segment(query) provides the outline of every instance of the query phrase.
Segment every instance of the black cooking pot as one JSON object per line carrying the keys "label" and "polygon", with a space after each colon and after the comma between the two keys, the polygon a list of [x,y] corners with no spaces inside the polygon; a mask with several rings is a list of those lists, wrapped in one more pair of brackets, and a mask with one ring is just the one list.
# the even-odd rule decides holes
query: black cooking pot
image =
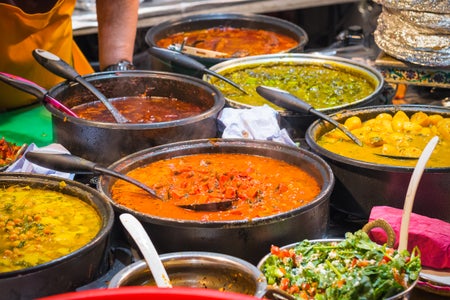
{"label": "black cooking pot", "polygon": [[[145,71],[126,71],[124,72],[104,72],[85,76],[84,78],[99,89],[107,98],[129,97],[146,95],[150,96],[173,97],[183,101],[197,104],[202,107],[208,107],[205,111],[192,117],[167,122],[149,123],[109,123],[93,121],[68,116],[51,106],[46,104],[47,109],[52,113],[52,121],[55,141],[63,145],[73,154],[98,163],[109,164],[128,154],[150,147],[167,143],[192,139],[217,137],[216,117],[224,105],[224,98],[217,89],[204,81],[188,76],[161,72]],[[86,88],[74,83],[64,82],[54,87],[49,91],[50,95],[56,98],[66,106],[70,108],[80,104],[92,102],[98,100]]]}
{"label": "black cooking pot", "polygon": [[115,209],[119,212],[126,212],[132,214],[141,221],[151,237],[159,253],[186,251],[207,251],[228,254],[254,263],[265,254],[266,249],[273,243],[281,244],[296,241],[300,239],[322,237],[326,234],[329,214],[329,199],[334,183],[334,177],[329,167],[320,157],[302,149],[272,142],[238,139],[214,139],[212,140],[194,140],[169,144],[146,149],[130,155],[112,164],[109,168],[124,173],[156,161],[173,157],[203,153],[238,153],[265,156],[281,160],[300,167],[316,179],[321,187],[321,193],[310,203],[297,209],[276,215],[248,220],[211,222],[190,221],[156,217],[151,215],[138,212],[117,203],[111,198],[111,189],[115,182],[114,178],[101,176],[97,188],[109,198]]}
{"label": "black cooking pot", "polygon": [[[113,209],[104,196],[94,189],[80,183],[70,180],[49,176],[24,173],[2,173],[0,177],[0,188],[6,188],[10,186],[25,186],[56,191],[79,198],[95,208],[101,218],[102,222],[100,231],[91,241],[81,248],[65,256],[37,266],[10,272],[0,273],[0,299],[31,299],[71,291],[95,280],[109,268],[108,255],[109,238],[113,223]],[[61,188],[61,181],[66,183],[65,187]]]}
{"label": "black cooking pot", "polygon": [[[330,165],[336,178],[336,185],[331,196],[330,202],[336,209],[363,219],[368,219],[372,206],[389,206],[399,208],[403,208],[405,198],[411,176],[414,168],[364,162],[330,152],[317,144],[318,138],[333,128],[331,124],[320,121],[316,121],[308,128],[305,139],[312,151],[323,157]],[[450,222],[450,202],[448,201],[450,193],[450,167],[443,168],[426,168],[423,174],[415,197],[413,211],[419,214]],[[401,109],[409,116],[416,112],[421,111],[428,114],[439,114],[446,118],[450,118],[450,110],[440,107],[416,105],[403,105],[399,106],[389,105],[350,109],[331,115],[337,122],[344,123],[346,119],[352,116],[358,116],[362,121],[370,119],[383,112],[392,114]]]}
{"label": "black cooking pot", "polygon": [[[302,28],[292,23],[279,18],[264,15],[254,14],[220,13],[216,14],[204,14],[189,16],[167,21],[150,28],[145,37],[146,43],[151,47],[156,47],[158,41],[175,33],[206,29],[214,27],[226,27],[243,28],[267,30],[277,33],[283,34],[295,39],[298,43],[296,47],[285,52],[302,52],[308,41],[308,35]],[[166,62],[162,62],[156,58],[151,60],[152,69],[167,71],[172,71],[192,75],[203,75],[176,66]],[[212,58],[186,54],[208,67],[229,59],[225,58]]]}
{"label": "black cooking pot", "polygon": [[[374,88],[373,92],[367,96],[349,103],[322,108],[315,109],[326,114],[331,114],[344,109],[374,105],[385,104],[390,101],[394,94],[392,88],[386,84],[382,75],[375,69],[367,65],[345,58],[320,55],[315,54],[293,53],[282,53],[278,54],[263,55],[232,59],[215,65],[209,69],[220,74],[246,69],[252,66],[259,65],[271,65],[291,64],[295,69],[295,66],[305,66],[312,65],[323,66],[327,68],[332,68],[348,73],[355,74],[373,84]],[[295,112],[279,108],[279,113],[281,117],[281,127],[286,128],[290,135],[294,139],[301,139],[305,137],[306,131],[313,121],[317,120],[318,116],[305,112]],[[237,100],[224,94],[227,105],[234,108],[251,108],[255,106]],[[203,78],[206,81],[213,84],[217,82],[215,77],[205,74]],[[266,79],[264,76],[255,76],[252,79],[256,81]],[[248,91],[251,95],[256,94],[256,91]],[[320,83],[317,83],[317,88],[320,88]],[[274,82],[273,87],[277,87]]]}

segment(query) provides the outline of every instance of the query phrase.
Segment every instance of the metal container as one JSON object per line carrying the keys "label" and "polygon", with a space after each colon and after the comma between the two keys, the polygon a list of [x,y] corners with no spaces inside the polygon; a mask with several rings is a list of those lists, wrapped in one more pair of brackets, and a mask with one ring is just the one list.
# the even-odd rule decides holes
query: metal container
{"label": "metal container", "polygon": [[[286,35],[298,41],[298,45],[285,52],[302,52],[308,41],[308,35],[303,29],[295,24],[279,18],[264,15],[254,14],[221,13],[215,14],[203,14],[183,17],[178,19],[166,21],[150,28],[145,37],[146,43],[151,47],[156,47],[158,41],[175,33],[206,29],[214,27],[226,27],[243,28],[267,30]],[[202,74],[194,73],[190,70],[187,70],[168,64],[157,59],[152,59],[151,64],[153,69],[167,71],[173,71],[201,77]],[[194,55],[188,55],[208,67],[227,60],[227,58],[213,58]]]}
{"label": "metal container", "polygon": [[174,143],[155,147],[137,152],[122,159],[112,164],[109,168],[122,173],[126,173],[134,169],[159,160],[180,156],[203,153],[238,153],[265,156],[284,161],[301,168],[316,179],[321,187],[321,193],[310,203],[297,209],[276,215],[249,220],[204,222],[161,218],[138,212],[117,203],[111,198],[111,188],[116,180],[113,178],[101,176],[97,188],[108,197],[116,210],[121,213],[126,212],[132,214],[139,219],[152,239],[159,253],[186,251],[207,251],[228,254],[252,262],[256,262],[258,258],[265,254],[265,250],[273,243],[284,244],[305,238],[317,238],[324,237],[327,229],[329,214],[329,199],[334,183],[334,177],[329,167],[320,157],[305,150],[273,142],[239,139],[215,139],[211,140],[196,140]]}
{"label": "metal container", "polygon": [[[283,54],[264,55],[241,58],[234,59],[219,63],[211,67],[210,70],[220,73],[230,71],[243,69],[253,65],[268,65],[289,63],[295,65],[312,65],[310,64],[335,66],[355,73],[373,82],[374,84],[374,91],[369,95],[363,99],[359,99],[351,103],[327,108],[317,108],[318,111],[327,114],[331,114],[340,110],[379,104],[384,104],[390,101],[392,89],[386,84],[382,75],[375,69],[367,65],[345,58],[319,55],[313,54],[291,53],[281,53]],[[279,111],[281,118],[281,126],[287,129],[291,137],[295,139],[304,137],[307,129],[311,123],[317,119],[316,115],[305,113],[293,112],[280,109]],[[227,105],[234,108],[250,108],[254,106],[240,102],[225,96]],[[216,79],[210,75],[206,75],[202,78],[209,83],[213,83]]]}
{"label": "metal container", "polygon": [[[102,223],[101,229],[91,241],[81,248],[65,256],[37,266],[15,271],[0,273],[0,281],[1,299],[32,299],[49,295],[71,291],[83,285],[90,283],[105,273],[109,267],[109,236],[112,228],[114,217],[113,210],[107,199],[96,190],[75,181],[49,176],[24,173],[2,173],[0,177],[0,188],[6,188],[10,186],[28,186],[42,189],[53,190],[77,197],[95,208],[101,217]],[[65,182],[66,186],[61,190],[61,181]]]}
{"label": "metal container", "polygon": [[[389,206],[399,208],[403,208],[405,198],[410,179],[413,171],[413,167],[402,167],[363,162],[347,157],[336,154],[326,150],[316,143],[317,139],[322,135],[332,129],[331,125],[316,120],[308,129],[306,136],[306,141],[312,151],[324,158],[330,165],[336,178],[336,184],[330,199],[331,205],[341,211],[360,218],[368,219],[372,206]],[[450,202],[448,201],[450,193],[450,167],[443,168],[426,168],[422,176],[421,181],[415,196],[413,211],[416,213],[450,222]],[[440,107],[412,105],[395,106],[391,105],[358,108],[342,111],[331,116],[337,121],[342,123],[351,116],[358,116],[362,121],[373,118],[377,115],[384,112],[392,114],[399,110],[404,111],[409,116],[416,112],[421,111],[428,114],[439,114],[445,117],[450,117],[450,110]]]}
{"label": "metal container", "polygon": [[[261,271],[253,265],[241,259],[231,256],[219,253],[196,251],[198,252],[177,252],[160,255],[160,257],[171,281],[172,286],[177,287],[185,287],[211,289],[244,294],[260,297],[265,293],[266,285],[266,281]],[[157,286],[145,260],[139,260],[121,270],[113,276],[108,285],[109,288],[114,288],[128,286]]]}
{"label": "metal container", "polygon": [[[162,72],[144,71],[125,71],[123,72],[104,72],[85,76],[84,78],[99,89],[106,97],[111,98],[135,96],[140,96],[147,93],[151,96],[171,97],[208,107],[206,111],[192,117],[172,121],[153,123],[108,123],[92,121],[68,116],[49,105],[45,106],[52,114],[52,119],[55,142],[62,144],[73,154],[99,163],[108,164],[113,162],[124,156],[142,149],[172,142],[202,138],[212,138],[217,136],[216,119],[218,114],[224,105],[224,98],[216,88],[205,82],[193,77]],[[52,88],[48,93],[70,108],[80,104],[92,102],[98,100],[86,88],[74,83],[64,82]]]}

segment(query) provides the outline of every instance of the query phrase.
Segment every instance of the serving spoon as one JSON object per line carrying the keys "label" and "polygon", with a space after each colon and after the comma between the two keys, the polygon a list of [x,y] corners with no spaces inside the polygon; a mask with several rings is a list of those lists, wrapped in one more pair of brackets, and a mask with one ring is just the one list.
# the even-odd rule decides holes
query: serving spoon
{"label": "serving spoon", "polygon": [[59,101],[49,95],[46,89],[31,81],[26,79],[19,76],[13,75],[8,73],[0,72],[0,80],[18,89],[37,97],[38,99],[47,103],[59,110],[70,116],[78,118],[78,115]]}
{"label": "serving spoon", "polygon": [[439,136],[434,136],[427,144],[422,152],[414,169],[409,183],[405,199],[402,215],[400,231],[399,238],[399,243],[398,250],[401,251],[407,249],[408,237],[408,231],[412,209],[416,192],[423,173],[426,165],[433,151],[439,140]]}
{"label": "serving spoon", "polygon": [[354,135],[346,128],[341,124],[327,115],[320,112],[314,109],[311,105],[289,93],[286,91],[277,88],[265,86],[258,86],[256,89],[257,93],[269,101],[277,105],[286,109],[298,112],[302,112],[311,113],[328,122],[335,126],[350,138],[354,142],[359,146],[363,146],[362,141]]}
{"label": "serving spoon", "polygon": [[119,216],[121,222],[127,231],[136,243],[142,254],[153,276],[158,287],[163,288],[172,288],[171,282],[162,262],[149,236],[143,227],[139,220],[132,215],[127,213],[124,213]]}
{"label": "serving spoon", "polygon": [[229,79],[207,68],[207,67],[196,60],[187,56],[180,52],[158,47],[150,47],[149,50],[150,53],[159,58],[166,61],[170,61],[183,67],[206,73],[226,82],[242,92],[248,94],[243,88],[236,83]]}
{"label": "serving spoon", "polygon": [[89,82],[82,77],[79,73],[66,62],[54,54],[42,49],[35,49],[31,52],[36,61],[48,70],[55,74],[65,79],[77,82],[89,90],[93,94],[105,105],[108,110],[113,116],[118,123],[125,123],[130,121],[122,115],[111,103],[105,95],[104,95],[96,88]]}
{"label": "serving spoon", "polygon": [[[165,200],[157,194],[154,190],[141,182],[136,180],[133,178],[107,168],[102,167],[95,163],[77,156],[69,154],[59,154],[36,152],[29,152],[25,154],[25,158],[31,162],[44,167],[62,172],[84,174],[104,174],[118,178],[128,182],[142,189],[148,193],[153,197],[163,201]],[[175,205],[181,208],[196,211],[210,212],[227,210],[231,208],[234,200],[224,200],[224,201],[204,203],[193,203],[191,204]]]}

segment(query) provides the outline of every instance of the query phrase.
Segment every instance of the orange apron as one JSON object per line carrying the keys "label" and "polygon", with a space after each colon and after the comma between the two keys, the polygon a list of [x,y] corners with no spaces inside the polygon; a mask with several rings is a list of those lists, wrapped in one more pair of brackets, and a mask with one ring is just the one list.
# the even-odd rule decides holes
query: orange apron
{"label": "orange apron", "polygon": [[[89,63],[73,40],[71,16],[77,0],[58,0],[54,7],[49,11],[45,13],[27,14],[17,7],[0,2],[0,32],[3,32],[0,42],[0,71],[20,76],[32,81],[45,88],[49,89],[64,79],[49,72],[32,57],[32,50],[39,48],[52,52],[73,66],[81,75],[92,73],[93,70]],[[36,97],[0,82],[0,112],[5,110],[30,104],[37,101]]]}

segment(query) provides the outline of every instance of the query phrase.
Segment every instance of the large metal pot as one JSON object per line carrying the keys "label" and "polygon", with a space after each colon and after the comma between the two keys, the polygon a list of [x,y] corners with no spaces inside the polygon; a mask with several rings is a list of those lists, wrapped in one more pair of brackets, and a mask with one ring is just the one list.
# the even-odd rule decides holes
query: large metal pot
{"label": "large metal pot", "polygon": [[[274,17],[264,15],[254,14],[222,13],[217,14],[203,14],[183,17],[178,19],[166,21],[150,28],[145,37],[146,43],[151,47],[156,47],[159,40],[175,33],[206,29],[214,27],[226,27],[243,28],[267,30],[286,35],[298,41],[298,45],[286,52],[302,52],[308,41],[307,33],[300,27],[288,21]],[[193,74],[191,70],[186,70],[175,65],[173,66],[163,63],[157,59],[153,59],[151,62],[153,69],[167,71],[174,71],[187,74]],[[208,67],[227,60],[227,58],[213,58],[187,54],[191,57]],[[202,74],[195,74],[201,77]]]}
{"label": "large metal pot", "polygon": [[[71,291],[95,280],[109,268],[108,255],[109,238],[113,223],[113,210],[106,198],[94,189],[74,181],[50,176],[21,173],[5,173],[0,175],[0,188],[6,188],[13,185],[52,190],[77,197],[94,207],[100,215],[102,222],[100,231],[88,244],[73,252],[58,259],[33,267],[10,272],[0,273],[0,281],[1,299],[29,299]],[[61,189],[61,181],[66,183],[65,187]]]}
{"label": "large metal pot", "polygon": [[[265,292],[266,286],[266,281],[261,271],[253,265],[241,259],[231,256],[219,253],[197,251],[195,252],[178,252],[163,254],[160,257],[169,276],[172,286],[179,287],[187,287],[219,290],[229,292],[233,292],[262,297]],[[147,264],[144,260],[139,260],[116,273],[110,281],[107,287],[114,288],[128,286],[154,286],[156,285]]]}
{"label": "large metal pot", "polygon": [[[283,64],[287,63],[300,66],[309,65],[329,66],[348,71],[367,79],[374,84],[374,91],[366,97],[347,104],[325,108],[316,108],[324,114],[331,114],[340,110],[356,107],[361,107],[378,104],[385,104],[393,94],[387,96],[389,88],[380,72],[369,66],[346,58],[326,56],[313,54],[291,53],[283,53],[281,54],[264,55],[233,59],[219,63],[211,67],[210,70],[220,73],[237,70],[245,69],[253,65],[266,65]],[[307,113],[295,112],[279,109],[281,120],[281,125],[287,129],[293,139],[304,138],[307,129],[312,122],[317,119],[317,116]],[[228,106],[236,108],[251,108],[251,105],[237,101],[224,95]],[[215,78],[208,75],[206,75],[202,78],[209,83],[217,82]],[[251,93],[257,93],[254,91],[248,91]]]}
{"label": "large metal pot", "polygon": [[[84,78],[99,89],[106,97],[111,98],[138,96],[148,93],[149,96],[174,97],[180,100],[201,104],[209,108],[205,111],[192,117],[167,122],[149,123],[109,123],[92,121],[68,116],[49,105],[45,106],[52,114],[52,118],[55,141],[63,145],[73,154],[100,163],[109,164],[128,154],[150,147],[167,143],[192,139],[217,137],[216,117],[224,105],[224,99],[220,92],[214,87],[205,82],[193,77],[162,72],[144,71],[126,71],[124,72],[107,72],[88,75]],[[80,104],[92,102],[98,100],[87,89],[77,84],[65,82],[52,88],[48,93],[70,108]]]}
{"label": "large metal pot", "polygon": [[131,213],[139,219],[151,237],[160,253],[184,251],[204,251],[217,252],[232,255],[251,262],[256,262],[265,252],[272,243],[286,243],[300,239],[323,237],[326,233],[329,214],[329,199],[334,183],[334,177],[328,165],[319,157],[305,150],[278,143],[253,140],[229,139],[216,139],[212,140],[196,140],[174,143],[143,150],[128,156],[110,165],[111,169],[124,173],[158,160],[179,156],[202,153],[238,153],[265,156],[281,160],[300,167],[316,179],[321,187],[321,193],[310,203],[297,209],[271,216],[251,220],[229,221],[214,222],[188,221],[166,218],[161,218],[138,212],[118,204],[111,197],[111,188],[116,180],[113,178],[101,176],[98,185],[98,189],[109,197],[115,209],[119,212]]}
{"label": "large metal pot", "polygon": [[[330,165],[336,178],[336,185],[331,196],[330,205],[342,211],[361,218],[368,219],[372,206],[390,206],[403,209],[404,201],[411,176],[413,171],[413,167],[404,167],[364,162],[330,152],[316,143],[319,137],[333,128],[330,124],[316,120],[307,130],[306,141],[313,151],[323,157]],[[450,202],[448,201],[450,192],[450,167],[443,168],[426,168],[422,176],[420,184],[415,197],[413,212],[427,216],[441,219],[450,222]],[[421,111],[428,114],[439,114],[445,117],[450,117],[450,111],[444,108],[416,105],[404,105],[400,106],[387,105],[362,108],[358,108],[342,111],[331,116],[337,121],[342,123],[351,116],[359,116],[362,121],[370,119],[383,112],[394,114],[397,110],[402,110],[409,116],[416,112]]]}

